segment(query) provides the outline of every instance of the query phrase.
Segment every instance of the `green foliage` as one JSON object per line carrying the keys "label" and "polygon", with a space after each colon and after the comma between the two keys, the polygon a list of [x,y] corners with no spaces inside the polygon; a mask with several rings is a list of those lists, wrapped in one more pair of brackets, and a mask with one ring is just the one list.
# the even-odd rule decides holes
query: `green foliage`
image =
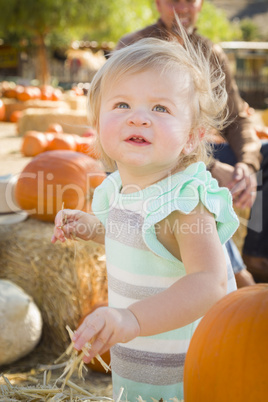
{"label": "green foliage", "polygon": [[54,46],[60,43],[60,36],[62,36],[62,42],[66,44],[69,40],[69,44],[72,39],[81,39],[86,36],[90,40],[97,40],[116,41],[125,33],[138,29],[155,20],[156,16],[156,12],[154,6],[154,0],[137,0],[134,2],[130,0],[97,0],[0,0],[1,13],[0,14],[0,36],[14,44],[23,38],[27,38],[30,44],[34,45],[34,38],[41,35],[45,38],[47,46]]}
{"label": "green foliage", "polygon": [[93,17],[88,25],[86,31],[80,29],[80,35],[82,30],[83,32],[83,39],[87,40],[108,41],[118,42],[119,38],[127,33],[140,29],[155,21],[157,17],[154,0],[137,0],[134,2],[130,0],[109,0],[111,1],[103,0],[98,0],[92,8],[91,10]]}
{"label": "green foliage", "polygon": [[204,1],[203,7],[198,20],[198,30],[200,34],[206,36],[214,42],[226,41],[237,40],[241,40],[241,32],[239,26],[235,23],[231,23],[228,19],[224,11],[218,8],[214,5],[208,1]]}
{"label": "green foliage", "polygon": [[240,28],[242,32],[242,40],[247,41],[252,41],[260,39],[260,35],[258,27],[251,19],[247,18],[243,19],[242,19],[240,23]]}

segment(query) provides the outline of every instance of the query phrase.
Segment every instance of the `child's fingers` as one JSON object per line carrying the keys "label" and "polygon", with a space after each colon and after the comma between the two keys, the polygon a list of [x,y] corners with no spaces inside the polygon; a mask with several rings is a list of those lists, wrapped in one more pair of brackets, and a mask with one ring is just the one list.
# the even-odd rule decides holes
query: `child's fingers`
{"label": "child's fingers", "polygon": [[105,325],[105,321],[100,317],[98,317],[92,313],[85,318],[83,322],[74,334],[73,339],[75,349],[80,350],[83,348],[86,343],[91,341],[101,330],[104,326]]}
{"label": "child's fingers", "polygon": [[89,363],[98,353],[100,355],[111,348],[110,340],[112,336],[110,332],[105,330],[102,330],[94,340],[89,351],[89,355],[84,357],[84,359],[83,359],[85,363]]}

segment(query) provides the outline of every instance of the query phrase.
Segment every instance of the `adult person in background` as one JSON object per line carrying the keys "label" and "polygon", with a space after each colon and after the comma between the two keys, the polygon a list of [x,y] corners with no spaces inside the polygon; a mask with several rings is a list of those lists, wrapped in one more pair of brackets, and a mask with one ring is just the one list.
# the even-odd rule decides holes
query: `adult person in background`
{"label": "adult person in background", "polygon": [[210,167],[213,177],[218,180],[220,185],[229,188],[232,193],[234,206],[241,208],[252,208],[257,194],[257,171],[260,178],[263,171],[263,185],[256,203],[251,211],[251,217],[243,251],[243,258],[247,265],[248,272],[238,251],[232,240],[228,245],[229,253],[236,276],[238,287],[255,284],[251,272],[257,281],[268,282],[268,215],[264,208],[264,201],[261,210],[260,206],[263,200],[267,199],[267,191],[268,187],[267,174],[268,141],[261,143],[248,116],[246,104],[241,98],[236,84],[231,74],[227,57],[219,45],[215,45],[211,41],[197,33],[196,25],[204,0],[155,0],[160,17],[156,23],[136,32],[126,35],[120,39],[115,49],[116,50],[129,45],[145,37],[154,37],[168,40],[176,38],[181,43],[181,38],[178,33],[175,13],[179,18],[193,44],[201,45],[205,55],[211,59],[211,63],[220,63],[226,76],[226,87],[228,95],[228,104],[230,125],[228,125],[222,133],[226,143],[219,146],[215,145],[215,159]]}

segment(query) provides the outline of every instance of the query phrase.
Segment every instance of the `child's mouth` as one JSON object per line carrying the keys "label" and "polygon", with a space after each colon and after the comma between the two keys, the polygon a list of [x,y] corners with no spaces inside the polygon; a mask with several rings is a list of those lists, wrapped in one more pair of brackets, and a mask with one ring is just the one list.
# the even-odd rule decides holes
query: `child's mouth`
{"label": "child's mouth", "polygon": [[143,138],[144,137],[138,136],[131,136],[133,137],[129,137],[127,140],[127,142],[129,142],[137,144],[148,144],[150,143]]}

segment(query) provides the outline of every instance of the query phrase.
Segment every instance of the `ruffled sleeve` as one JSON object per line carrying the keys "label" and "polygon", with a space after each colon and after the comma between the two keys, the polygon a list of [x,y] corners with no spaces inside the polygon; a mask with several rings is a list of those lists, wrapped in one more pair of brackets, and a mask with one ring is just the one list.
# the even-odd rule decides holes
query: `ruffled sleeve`
{"label": "ruffled sleeve", "polygon": [[214,215],[218,233],[222,245],[232,236],[239,226],[239,221],[233,209],[231,192],[226,188],[219,186],[217,181],[213,178],[203,162],[199,162],[189,166],[182,172],[180,172],[162,181],[162,192],[156,197],[151,199],[147,205],[147,214],[144,221],[143,236],[144,240],[148,247],[157,254],[169,259],[175,259],[156,239],[155,225],[166,217],[175,210],[188,214],[195,209],[200,202]]}
{"label": "ruffled sleeve", "polygon": [[118,170],[108,176],[101,184],[95,189],[92,203],[92,211],[101,222],[106,228],[106,223],[108,216],[109,210],[114,197],[118,193],[121,186],[121,181],[120,176]]}

